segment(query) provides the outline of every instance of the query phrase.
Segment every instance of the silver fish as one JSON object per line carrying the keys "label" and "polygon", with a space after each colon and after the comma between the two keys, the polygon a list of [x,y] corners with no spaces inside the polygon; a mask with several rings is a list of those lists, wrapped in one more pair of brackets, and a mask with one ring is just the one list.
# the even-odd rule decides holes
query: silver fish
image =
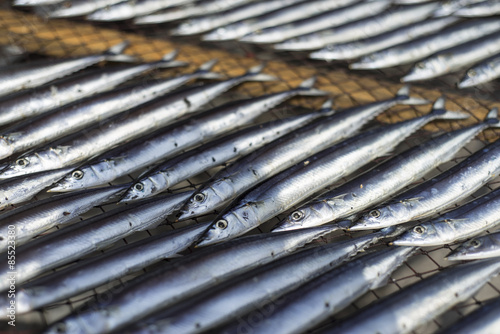
{"label": "silver fish", "polygon": [[48,18],[64,18],[80,16],[90,14],[94,11],[126,1],[124,0],[103,0],[97,1],[75,0],[70,1],[66,0],[61,3],[51,5],[43,6],[39,6],[35,7],[34,11],[39,15]]}
{"label": "silver fish", "polygon": [[55,4],[65,1],[63,0],[14,0],[13,3],[14,6],[37,6],[44,5]]}
{"label": "silver fish", "polygon": [[211,30],[228,25],[228,24],[249,18],[265,14],[272,11],[288,6],[305,1],[306,0],[269,0],[269,1],[250,3],[228,11],[199,18],[194,18],[184,22],[175,29],[171,31],[171,35],[190,35],[202,33]]}
{"label": "silver fish", "polygon": [[278,142],[257,152],[253,159],[240,161],[228,169],[214,176],[213,180],[200,188],[183,209],[179,219],[186,219],[206,213],[223,206],[230,201],[255,185],[315,154],[356,133],[362,126],[385,110],[398,104],[424,104],[428,102],[422,99],[409,97],[409,87],[405,86],[397,94],[394,98],[348,109],[317,121],[283,138]]}
{"label": "silver fish", "polygon": [[196,252],[178,261],[141,276],[134,280],[123,290],[112,297],[109,303],[99,303],[90,308],[74,313],[49,328],[45,333],[67,333],[76,334],[107,333],[121,329],[151,314],[176,302],[199,293],[236,275],[284,256],[331,231],[329,227],[317,228],[276,234],[272,233],[241,238],[235,241],[217,245],[203,252]]}
{"label": "silver fish", "polygon": [[492,81],[500,77],[500,55],[497,55],[475,66],[467,71],[464,77],[460,83],[458,83],[458,88],[465,88],[475,86]]}
{"label": "silver fish", "polygon": [[408,259],[415,252],[416,248],[406,247],[391,248],[359,257],[338,268],[334,268],[321,276],[303,284],[292,292],[285,295],[269,313],[263,315],[264,319],[256,324],[249,325],[242,320],[229,330],[220,330],[225,334],[243,332],[244,328],[251,328],[255,333],[264,334],[295,334],[304,333],[312,329],[349,305],[366,292],[386,285],[390,275]]}
{"label": "silver fish", "polygon": [[0,96],[2,96],[21,90],[38,86],[56,79],[69,75],[82,69],[105,60],[110,61],[136,61],[134,57],[121,54],[129,44],[128,42],[123,42],[112,47],[103,53],[94,55],[75,58],[57,59],[44,60],[25,64],[9,65],[0,70]]}
{"label": "silver fish", "polygon": [[86,19],[92,21],[118,21],[132,19],[132,18],[152,13],[162,9],[179,5],[188,4],[194,2],[194,0],[138,0],[134,1],[126,1],[104,8],[98,10],[86,16]]}
{"label": "silver fish", "polygon": [[309,58],[315,59],[332,60],[340,60],[353,59],[403,43],[431,34],[461,20],[455,17],[444,17],[442,18],[437,18],[424,21],[400,28],[390,32],[369,38],[348,43],[328,45],[324,48],[310,54]]}
{"label": "silver fish", "polygon": [[350,69],[370,69],[385,68],[414,62],[429,56],[439,51],[447,49],[485,36],[500,31],[500,19],[494,18],[472,21],[465,21],[432,35],[420,38],[417,40],[402,44],[362,57],[358,62],[350,64]]}
{"label": "silver fish", "polygon": [[6,213],[0,216],[0,251],[6,251],[8,244],[8,233],[11,229],[10,226],[15,226],[16,246],[20,246],[28,242],[34,237],[55,226],[63,226],[67,223],[81,214],[87,212],[95,206],[102,204],[118,193],[126,189],[126,186],[114,186],[95,189],[72,193],[68,195],[51,197],[43,200],[37,201]]}
{"label": "silver fish", "polygon": [[362,167],[369,162],[390,152],[407,137],[431,121],[438,119],[449,119],[453,120],[467,118],[468,114],[448,111],[444,109],[444,99],[438,99],[435,104],[430,114],[409,120],[380,127],[374,130],[362,133],[346,140],[320,153],[322,157],[306,164],[300,169],[283,179],[277,180],[270,178],[265,182],[269,185],[266,191],[258,190],[259,194],[255,196],[253,191],[235,204],[231,204],[232,208],[221,215],[203,237],[199,245],[208,245],[241,235],[258,226],[270,219],[300,203],[337,181]]}
{"label": "silver fish", "polygon": [[500,233],[497,232],[474,238],[462,244],[446,256],[447,260],[456,261],[469,260],[491,258],[496,258],[500,257]]}
{"label": "silver fish", "polygon": [[[16,284],[21,284],[45,272],[73,261],[93,252],[104,248],[136,232],[156,227],[165,220],[168,215],[175,211],[191,192],[185,192],[156,198],[129,206],[125,209],[122,207],[80,222],[37,239],[16,249]],[[0,292],[8,288],[7,274],[8,270],[7,263],[0,265],[0,276],[6,283],[0,283]]]}
{"label": "silver fish", "polygon": [[[143,104],[161,96],[194,79],[203,78],[217,78],[221,76],[208,70],[216,63],[212,61],[205,64],[198,70],[192,73],[152,82],[137,84],[101,94],[86,99],[79,103],[63,107],[46,115],[42,115],[34,120],[27,120],[5,131],[0,137],[0,158],[4,158],[16,153],[48,142],[83,129],[87,126]],[[0,178],[6,178],[21,174],[25,174],[37,165],[29,166],[31,162],[25,158],[19,158],[0,174]],[[39,161],[36,157],[32,162]]]}
{"label": "silver fish", "polygon": [[439,8],[433,13],[434,17],[444,17],[452,15],[455,12],[461,8],[465,6],[477,3],[484,1],[485,0],[449,0],[441,3],[440,8]]}
{"label": "silver fish", "polygon": [[[183,150],[191,148],[205,141],[211,140],[229,131],[246,124],[265,112],[277,102],[281,102],[294,95],[307,94],[325,94],[311,88],[312,82],[308,81],[308,86],[284,92],[227,104],[208,111],[197,117],[167,129],[145,141],[139,141],[105,157],[94,163],[81,167],[59,183],[50,191],[67,191],[80,188],[85,188],[108,182],[117,178],[153,164],[157,161],[171,157]],[[212,86],[212,92],[204,89],[195,96],[189,98],[191,107],[207,102],[231,87],[244,81],[266,79],[269,77],[250,72],[246,75]],[[181,94],[179,103],[185,105],[185,95]]]}
{"label": "silver fish", "polygon": [[469,5],[465,7],[459,9],[453,13],[454,16],[465,17],[481,17],[499,15],[500,13],[500,2],[497,0],[487,0],[489,1],[484,1],[474,4]]}
{"label": "silver fish", "polygon": [[399,195],[388,203],[372,210],[368,213],[363,215],[349,230],[377,229],[429,217],[459,202],[499,175],[500,171],[500,141],[497,141],[476,153],[444,173],[404,193]]}
{"label": "silver fish", "polygon": [[294,290],[299,286],[334,268],[369,246],[390,235],[392,231],[388,232],[383,231],[371,234],[350,240],[335,242],[326,245],[314,247],[298,252],[241,275],[200,295],[160,312],[148,319],[143,321],[143,325],[137,325],[138,329],[131,332],[136,333],[147,334],[160,333],[166,334],[197,333],[204,332],[254,309],[256,305],[262,305],[277,298],[286,293]]}
{"label": "silver fish", "polygon": [[[200,223],[153,236],[118,248],[112,251],[78,262],[77,264],[25,284],[16,292],[16,313],[21,314],[29,312],[65,299],[125,276],[161,260],[172,257],[189,247],[208,227],[208,223]],[[0,312],[0,318],[7,318],[6,307],[1,307]],[[6,294],[0,297],[0,305],[7,305]]]}
{"label": "silver fish", "polygon": [[278,225],[275,231],[287,230],[320,225],[334,220],[351,216],[369,207],[377,204],[389,198],[393,194],[422,177],[432,169],[449,160],[465,145],[479,133],[487,128],[500,126],[497,110],[493,109],[488,114],[483,122],[436,137],[418,146],[411,148],[356,178],[331,191],[324,194],[317,199],[291,213],[287,218]]}
{"label": "silver fish", "polygon": [[222,27],[202,36],[202,39],[208,41],[216,41],[238,39],[248,34],[262,29],[296,21],[302,19],[321,14],[324,12],[348,5],[360,1],[358,0],[314,0],[297,4],[259,17],[238,22]]}
{"label": "silver fish", "polygon": [[410,333],[420,325],[424,324],[448,310],[455,305],[471,297],[492,278],[500,273],[500,261],[479,261],[448,268],[391,295],[363,309],[352,317],[321,332],[321,334],[332,333],[350,333],[354,334],[365,333],[402,334]]}
{"label": "silver fish", "polygon": [[401,78],[401,82],[411,82],[421,80],[425,80],[437,77],[458,71],[464,67],[478,62],[500,53],[500,33],[496,32],[478,40],[472,41],[438,53],[424,60],[419,62],[412,68],[408,74]]}
{"label": "silver fish", "polygon": [[381,0],[379,1],[363,2],[328,12],[296,22],[269,28],[249,34],[241,38],[240,41],[254,43],[276,43],[281,42],[287,39],[325,29],[334,27],[381,13],[391,5],[390,1]]}
{"label": "silver fish", "polygon": [[177,54],[177,50],[164,56],[160,61],[136,65],[128,65],[97,70],[50,84],[3,98],[0,102],[0,125],[3,125],[41,114],[86,97],[109,90],[135,77],[157,68],[165,68],[181,66],[186,63],[173,60]]}
{"label": "silver fish", "polygon": [[428,17],[438,7],[438,3],[429,3],[420,5],[400,7],[380,14],[334,28],[300,36],[287,40],[282,43],[276,44],[273,47],[278,50],[312,50],[321,48],[329,44],[335,44],[348,42],[375,36],[404,26],[413,23],[421,21]]}

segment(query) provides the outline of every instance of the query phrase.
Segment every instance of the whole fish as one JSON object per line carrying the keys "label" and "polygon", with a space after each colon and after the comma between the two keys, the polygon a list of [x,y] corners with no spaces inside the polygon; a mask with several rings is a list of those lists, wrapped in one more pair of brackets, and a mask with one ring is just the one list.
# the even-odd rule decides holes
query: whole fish
{"label": "whole fish", "polygon": [[29,204],[8,212],[0,216],[0,251],[6,250],[8,245],[7,240],[8,233],[11,229],[10,226],[15,226],[16,246],[20,246],[30,241],[30,239],[55,226],[63,226],[70,221],[93,208],[95,206],[100,205],[127,188],[126,186],[113,186],[109,187],[88,190],[72,193],[68,195],[51,197],[43,200],[33,202]]}
{"label": "whole fish", "polygon": [[314,122],[299,130],[282,138],[279,142],[256,152],[255,156],[250,159],[242,160],[214,177],[212,181],[201,187],[189,201],[183,209],[179,219],[186,219],[206,213],[223,206],[230,201],[255,185],[313,155],[354,134],[366,123],[388,108],[400,104],[426,104],[426,100],[409,97],[409,87],[405,86],[397,94],[395,98],[377,102],[362,106],[351,108]]}
{"label": "whole fish", "polygon": [[453,120],[468,118],[467,114],[448,111],[444,108],[444,99],[440,98],[436,102],[430,114],[409,120],[380,127],[371,131],[365,132],[350,138],[320,153],[321,158],[307,163],[303,163],[303,167],[284,178],[277,180],[270,178],[265,183],[269,185],[265,191],[258,190],[258,195],[254,190],[234,204],[230,204],[232,208],[221,215],[203,237],[199,245],[206,245],[218,242],[241,235],[283,212],[302,202],[321,190],[362,167],[369,162],[390,152],[407,137],[429,122],[438,119],[449,119]]}
{"label": "whole fish", "polygon": [[[157,226],[164,221],[167,216],[177,209],[191,192],[184,192],[166,196],[159,197],[128,206],[126,210],[122,207],[80,222],[76,224],[44,236],[16,249],[16,284],[20,285],[30,279],[50,270],[69,263],[95,251],[102,249],[138,231],[143,231]],[[1,264],[0,278],[6,279],[8,270],[6,264]],[[0,284],[0,291],[8,288],[8,281]]]}
{"label": "whole fish", "polygon": [[299,231],[263,234],[241,238],[233,242],[229,242],[209,248],[205,251],[193,253],[178,261],[159,268],[135,279],[125,288],[120,292],[116,294],[106,303],[100,303],[84,310],[72,314],[50,327],[45,333],[67,333],[76,334],[107,333],[122,329],[153,313],[174,303],[197,294],[236,275],[284,256],[312,241],[330,232],[330,227],[323,227]]}
{"label": "whole fish", "polygon": [[321,14],[324,12],[348,5],[360,1],[358,0],[313,0],[290,6],[268,14],[263,16],[238,22],[222,27],[202,36],[202,40],[215,41],[238,39],[248,34],[262,29],[296,21],[302,19]]}
{"label": "whole fish", "polygon": [[138,330],[133,330],[132,333],[150,334],[159,333],[167,334],[196,333],[204,332],[254,309],[258,305],[262,305],[275,299],[339,265],[372,244],[393,234],[393,230],[389,231],[378,232],[350,240],[335,242],[326,245],[314,247],[295,253],[236,277],[225,284],[218,285],[208,291],[175,306],[159,312],[150,318],[143,321],[141,326],[137,324]]}
{"label": "whole fish", "polygon": [[402,44],[362,57],[358,62],[350,64],[350,69],[370,69],[385,68],[414,62],[429,56],[439,51],[447,49],[485,36],[500,31],[500,19],[494,18],[489,18],[473,21],[465,21],[429,36],[424,37]]}
{"label": "whole fish", "polygon": [[438,7],[438,3],[429,3],[420,5],[400,7],[380,14],[334,28],[300,36],[287,40],[282,43],[276,44],[273,47],[278,50],[312,50],[321,48],[328,44],[344,43],[374,36],[402,27],[406,25],[424,20]]}
{"label": "whole fish", "polygon": [[134,57],[121,54],[130,42],[123,42],[112,47],[103,53],[99,54],[74,58],[54,59],[30,62],[26,64],[8,65],[0,69],[0,96],[2,96],[21,90],[38,86],[51,81],[71,74],[89,66],[93,65],[102,61],[136,61]]}
{"label": "whole fish", "polygon": [[108,7],[100,9],[86,16],[86,19],[92,21],[119,21],[131,19],[140,16],[149,14],[165,8],[191,3],[195,0],[138,0],[134,1],[124,1]]}
{"label": "whole fish", "polygon": [[456,261],[469,260],[491,258],[500,257],[500,233],[497,232],[474,238],[462,244],[446,256],[447,260]]}
{"label": "whole fish", "polygon": [[51,84],[44,85],[32,90],[25,91],[18,94],[6,97],[0,101],[0,125],[3,125],[41,114],[86,97],[109,90],[137,76],[157,68],[166,68],[184,65],[185,63],[173,60],[177,54],[177,50],[164,56],[160,61],[136,65],[128,65],[97,70],[77,76],[73,76],[61,81]]}
{"label": "whole fish", "polygon": [[459,9],[453,13],[454,16],[467,17],[481,17],[499,15],[500,13],[500,2],[497,0],[489,0],[473,4],[467,6]]}
{"label": "whole fish", "polygon": [[80,16],[90,14],[94,11],[126,1],[124,0],[103,0],[97,1],[75,0],[69,1],[67,0],[61,3],[45,6],[38,6],[33,10],[39,15],[49,18],[64,18]]}
{"label": "whole fish", "polygon": [[404,193],[399,195],[388,203],[372,210],[368,213],[363,215],[349,230],[377,229],[410,221],[427,218],[461,201],[492,180],[500,174],[500,141],[497,141],[476,153],[444,173]]}
{"label": "whole fish", "polygon": [[460,83],[458,83],[458,88],[465,88],[475,86],[492,81],[500,77],[500,54],[499,54],[475,66],[467,71],[464,77]]}
{"label": "whole fish", "polygon": [[403,43],[431,34],[461,20],[455,17],[443,17],[423,21],[416,23],[376,36],[365,39],[342,44],[334,44],[328,45],[324,48],[310,54],[309,58],[315,59],[334,60],[340,60],[353,59]]}
{"label": "whole fish", "polygon": [[[265,112],[270,108],[290,97],[302,94],[325,94],[311,87],[314,81],[306,81],[304,86],[289,91],[231,103],[212,109],[197,117],[171,127],[145,141],[138,141],[133,145],[128,145],[116,153],[112,153],[94,163],[81,167],[59,183],[50,191],[67,191],[106,183],[119,177],[148,166],[160,160],[171,157],[183,150],[191,148],[205,141],[211,140],[229,131],[246,124]],[[212,88],[218,88],[217,93],[204,91],[195,99],[190,100],[207,102],[229,88],[227,85],[224,90],[220,85]],[[254,73],[241,77],[233,82],[233,86],[241,82],[268,78]],[[181,94],[180,104],[184,104],[184,95]]]}
{"label": "whole fish", "polygon": [[[23,314],[71,297],[132,273],[152,264],[173,256],[189,247],[208,227],[207,222],[188,226],[134,242],[97,256],[81,261],[76,264],[22,285],[17,292],[16,314]],[[7,308],[3,306],[0,310],[0,318],[5,318],[9,315],[3,311]],[[6,294],[0,297],[0,305],[7,305]]]}
{"label": "whole fish", "polygon": [[277,43],[295,37],[321,30],[339,26],[351,22],[379,14],[391,6],[391,1],[379,0],[381,1],[362,2],[346,7],[326,12],[322,14],[311,17],[295,22],[268,28],[252,33],[240,38],[240,41],[254,43]]}
{"label": "whole fish", "polygon": [[441,334],[494,334],[500,327],[500,317],[497,316],[500,314],[500,298],[498,298],[488,300],[485,304],[473,312],[461,319],[450,327],[438,332]]}
{"label": "whole fish", "polygon": [[478,62],[500,53],[500,34],[496,32],[487,36],[477,40],[468,42],[464,44],[438,53],[424,60],[419,62],[412,68],[408,74],[401,79],[402,82],[411,82],[419,80],[425,80],[437,77],[458,71],[464,67]]}
{"label": "whole fish", "polygon": [[483,130],[491,127],[495,128],[500,126],[497,109],[492,109],[487,115],[483,122],[436,137],[422,144],[407,150],[356,178],[331,191],[324,194],[312,202],[294,211],[277,226],[276,231],[295,229],[305,227],[316,226],[342,218],[348,217],[390,198],[390,196],[423,176],[437,166],[449,160],[464,146]]}
{"label": "whole fish", "polygon": [[224,12],[210,15],[198,18],[194,18],[184,22],[175,29],[171,31],[171,35],[190,35],[202,33],[221,27],[224,29],[223,27],[231,23],[268,13],[297,3],[303,2],[306,0],[272,0],[268,1],[250,3]]}
{"label": "whole fish", "polygon": [[407,232],[393,242],[399,246],[428,246],[449,244],[458,240],[463,240],[481,233],[500,224],[500,193],[498,190],[491,199],[475,207],[467,206],[471,209],[460,215],[455,215],[451,218],[444,218],[439,217],[415,226],[412,230]]}
{"label": "whole fish", "polygon": [[37,173],[25,176],[21,176],[7,180],[0,181],[0,210],[8,206],[8,205],[21,203],[29,200],[44,189],[61,179],[65,175],[72,171],[66,168],[67,169],[61,169]]}
{"label": "whole fish", "polygon": [[[38,117],[34,120],[26,120],[4,131],[0,138],[0,159],[73,133],[101,120],[105,119],[157,98],[194,79],[205,78],[219,78],[221,75],[208,71],[216,62],[212,61],[205,64],[198,70],[192,73],[152,82],[136,84],[88,98],[78,103],[60,108],[49,114]],[[22,170],[28,166],[30,162],[20,158],[11,167]],[[0,177],[1,178],[9,177],[7,173]]]}
{"label": "whole fish", "polygon": [[367,292],[386,285],[392,273],[406,261],[415,252],[416,248],[406,247],[391,248],[359,257],[337,268],[333,269],[314,279],[303,284],[292,292],[287,294],[274,306],[273,311],[263,315],[264,319],[255,324],[250,325],[243,320],[226,330],[220,330],[223,334],[238,333],[245,328],[250,327],[255,333],[264,334],[295,334],[304,333],[312,329],[346,307]]}
{"label": "whole fish", "polygon": [[232,159],[244,156],[285,135],[297,129],[318,117],[325,115],[321,111],[319,112],[261,124],[224,137],[214,142],[210,142],[195,149],[189,151],[156,167],[138,180],[127,192],[124,196],[121,202],[125,202],[153,196],[166,190],[170,187],[180,182],[211,168],[222,164]]}
{"label": "whole fish", "polygon": [[321,332],[322,334],[331,333],[369,333],[402,334],[410,333],[419,326],[424,324],[448,310],[459,303],[471,297],[492,278],[500,273],[500,261],[479,261],[447,268],[440,272],[422,280],[364,308],[352,317]]}
{"label": "whole fish", "polygon": [[434,12],[433,16],[436,17],[446,17],[451,15],[458,10],[463,7],[469,5],[477,3],[484,1],[485,0],[451,0],[443,2],[442,2],[439,8]]}

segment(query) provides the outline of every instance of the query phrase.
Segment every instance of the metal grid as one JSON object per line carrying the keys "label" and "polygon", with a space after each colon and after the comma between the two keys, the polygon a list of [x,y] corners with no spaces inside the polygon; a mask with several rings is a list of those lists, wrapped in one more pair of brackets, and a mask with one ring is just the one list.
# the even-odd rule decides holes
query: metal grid
{"label": "metal grid", "polygon": [[[28,60],[36,58],[40,55],[57,56],[71,56],[95,53],[126,39],[132,43],[126,53],[135,55],[145,60],[159,59],[163,54],[177,48],[181,51],[178,58],[192,64],[188,69],[153,73],[151,77],[170,75],[176,71],[189,71],[211,58],[218,58],[219,62],[214,70],[231,76],[241,74],[249,67],[264,59],[268,61],[266,72],[278,76],[281,81],[266,83],[246,83],[226,94],[225,98],[218,99],[208,107],[220,104],[224,99],[253,96],[279,91],[293,87],[303,80],[313,75],[319,75],[316,87],[330,92],[334,98],[336,107],[345,108],[391,97],[400,86],[396,80],[404,69],[355,73],[348,73],[344,64],[309,61],[301,53],[280,53],[275,55],[265,48],[231,43],[203,44],[192,38],[167,40],[157,39],[165,35],[166,28],[162,26],[143,28],[137,33],[129,33],[134,27],[128,23],[107,25],[57,20],[46,22],[28,13],[0,9],[0,44],[16,44],[37,55],[29,55]],[[445,93],[447,97],[447,109],[466,110],[472,117],[466,122],[434,122],[410,137],[397,149],[396,153],[423,141],[435,132],[454,130],[482,119],[500,96],[494,93],[498,81],[480,89],[472,89],[459,93],[449,84],[454,78],[447,77],[427,84],[414,86],[411,94],[433,100]],[[367,304],[430,275],[451,264],[443,258],[454,246],[424,248],[393,275],[392,280],[387,286],[368,293],[332,319],[345,317]],[[38,311],[17,316],[17,332],[26,327],[26,333],[34,333],[65,316],[98,293],[125,282],[143,272],[139,272]],[[449,324],[473,310],[485,300],[500,296],[500,277],[496,277],[474,297],[419,329],[415,333],[431,333]],[[469,144],[450,162],[441,166],[427,176],[423,181],[447,169],[500,136],[500,130],[487,130],[483,135]],[[424,114],[429,110],[430,106],[397,106],[379,116],[375,122],[392,123]],[[294,98],[288,106],[280,107],[257,120],[262,121],[279,118],[301,112],[296,106],[315,108],[320,107],[321,99]],[[112,249],[166,230],[212,219],[215,214],[180,223],[173,223],[174,217],[165,224],[154,230],[136,233],[114,245]],[[215,174],[220,167],[208,171],[175,186],[170,191],[192,190]],[[80,220],[114,209],[117,204],[108,204],[96,208],[81,216]],[[283,215],[261,226],[251,233],[267,232]],[[469,198],[475,198],[500,185],[498,179]],[[113,184],[131,182],[141,171],[114,181]],[[352,238],[360,233],[337,232],[338,238]],[[11,330],[0,324],[0,334]],[[50,194],[40,193],[36,199],[46,198]],[[223,49],[230,49],[234,54],[229,53]],[[160,263],[144,270],[150,270]]]}

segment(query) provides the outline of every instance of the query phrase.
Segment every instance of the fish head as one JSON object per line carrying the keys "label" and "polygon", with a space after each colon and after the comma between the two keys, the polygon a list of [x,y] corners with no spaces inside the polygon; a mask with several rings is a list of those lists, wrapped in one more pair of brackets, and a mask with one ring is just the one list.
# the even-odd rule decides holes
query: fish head
{"label": "fish head", "polygon": [[315,52],[312,52],[308,57],[312,59],[339,60],[356,58],[360,47],[360,43],[350,42],[352,43],[340,44],[332,44],[328,45],[324,48]]}
{"label": "fish head", "polygon": [[399,246],[424,246],[427,244],[434,244],[438,238],[438,231],[433,224],[420,224],[415,226],[410,230],[394,241],[393,244]]}
{"label": "fish head", "polygon": [[446,73],[449,66],[449,61],[450,55],[445,53],[438,55],[416,63],[415,65],[409,73],[400,80],[403,82],[407,82],[423,80],[429,79]]}
{"label": "fish head", "polygon": [[268,28],[266,29],[258,30],[244,36],[238,40],[242,42],[255,43],[262,43],[264,44],[269,43],[280,42],[285,39],[280,29]]}
{"label": "fish head", "polygon": [[95,181],[98,177],[94,169],[88,168],[82,168],[74,170],[64,178],[55,184],[55,186],[48,191],[53,192],[63,192],[72,191],[80,189],[84,189],[96,185]]}
{"label": "fish head", "polygon": [[29,155],[25,156],[21,156],[1,171],[0,172],[0,179],[10,178],[42,171],[47,169],[48,170],[54,168],[46,168],[41,157],[37,155]]}
{"label": "fish head", "polygon": [[215,190],[211,187],[207,187],[194,194],[186,203],[184,207],[180,210],[179,220],[183,220],[202,215],[210,212],[216,208],[220,206],[220,204],[225,202],[225,199],[221,198]]}
{"label": "fish head", "polygon": [[446,258],[453,261],[466,260],[470,260],[483,258],[487,249],[490,248],[491,244],[488,239],[484,237],[475,238],[468,241],[464,243],[451,252]]}
{"label": "fish head", "polygon": [[296,210],[292,212],[273,229],[272,232],[277,232],[293,230],[316,226],[321,225],[325,223],[323,218],[318,211],[314,210],[313,207],[304,207]]}
{"label": "fish head", "polygon": [[242,22],[236,23],[226,27],[223,26],[213,30],[206,34],[202,35],[202,40],[207,41],[220,41],[237,39],[241,36],[246,35],[251,30],[249,25]]}
{"label": "fish head", "polygon": [[154,185],[149,179],[145,179],[135,183],[129,188],[120,201],[121,203],[139,200],[144,198],[149,197],[153,194],[154,190]]}
{"label": "fish head", "polygon": [[477,67],[469,69],[464,76],[462,80],[458,85],[459,88],[465,88],[475,86],[482,83],[489,81],[489,74],[491,70],[488,66],[477,66]]}
{"label": "fish head", "polygon": [[397,224],[397,218],[396,214],[389,205],[385,207],[379,208],[374,209],[363,215],[360,218],[354,225],[350,227],[350,230],[356,231],[357,230],[367,230],[383,228],[389,226]]}
{"label": "fish head", "polygon": [[281,50],[310,50],[320,48],[324,46],[323,42],[317,38],[316,39],[314,34],[308,34],[310,35],[305,35],[291,38],[284,41],[278,44],[274,44],[274,49]]}
{"label": "fish head", "polygon": [[[207,246],[231,239],[232,239],[246,232],[245,226],[241,220],[239,214],[235,214],[235,211],[230,211],[218,219],[214,221],[210,227],[200,239],[198,243],[197,242],[197,247]],[[242,208],[237,208],[236,211],[241,211]]]}
{"label": "fish head", "polygon": [[349,65],[350,69],[375,69],[389,66],[393,63],[397,61],[397,54],[390,53],[390,50],[384,50],[378,52],[372,53],[362,57],[356,62]]}
{"label": "fish head", "polygon": [[189,19],[191,20],[187,20],[182,23],[175,29],[171,31],[172,36],[173,35],[187,35],[196,34],[204,31],[211,30],[211,24],[210,20],[204,19]]}

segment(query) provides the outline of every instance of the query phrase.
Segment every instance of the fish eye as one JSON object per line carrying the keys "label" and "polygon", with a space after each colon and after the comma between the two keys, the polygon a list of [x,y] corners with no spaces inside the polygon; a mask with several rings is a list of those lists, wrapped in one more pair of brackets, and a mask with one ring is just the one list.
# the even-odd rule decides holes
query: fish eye
{"label": "fish eye", "polygon": [[228,224],[229,223],[225,220],[223,219],[216,221],[216,226],[221,229],[223,230],[227,228]]}
{"label": "fish eye", "polygon": [[25,158],[21,158],[17,160],[16,159],[16,164],[21,167],[25,167],[29,165],[29,161]]}
{"label": "fish eye", "polygon": [[72,177],[78,180],[82,179],[84,175],[84,172],[80,170],[75,170],[74,172],[73,170]]}
{"label": "fish eye", "polygon": [[373,210],[369,212],[369,215],[374,218],[376,218],[380,217],[381,214],[379,210]]}
{"label": "fish eye", "polygon": [[470,241],[471,246],[475,247],[473,248],[479,248],[477,247],[481,246],[482,242],[480,240],[474,239]]}
{"label": "fish eye", "polygon": [[296,211],[291,214],[291,218],[296,221],[302,219],[304,217],[304,213],[301,211]]}
{"label": "fish eye", "polygon": [[418,234],[423,234],[426,230],[427,229],[423,226],[419,225],[413,228],[413,231]]}
{"label": "fish eye", "polygon": [[134,186],[134,189],[138,191],[142,191],[144,190],[144,186],[143,184],[139,182],[140,183],[136,183]]}
{"label": "fish eye", "polygon": [[193,201],[199,202],[203,202],[205,198],[205,195],[201,193],[199,193],[195,195],[193,199],[195,200]]}
{"label": "fish eye", "polygon": [[477,73],[474,69],[469,69],[471,70],[467,71],[467,75],[470,77],[474,77],[478,74]]}

